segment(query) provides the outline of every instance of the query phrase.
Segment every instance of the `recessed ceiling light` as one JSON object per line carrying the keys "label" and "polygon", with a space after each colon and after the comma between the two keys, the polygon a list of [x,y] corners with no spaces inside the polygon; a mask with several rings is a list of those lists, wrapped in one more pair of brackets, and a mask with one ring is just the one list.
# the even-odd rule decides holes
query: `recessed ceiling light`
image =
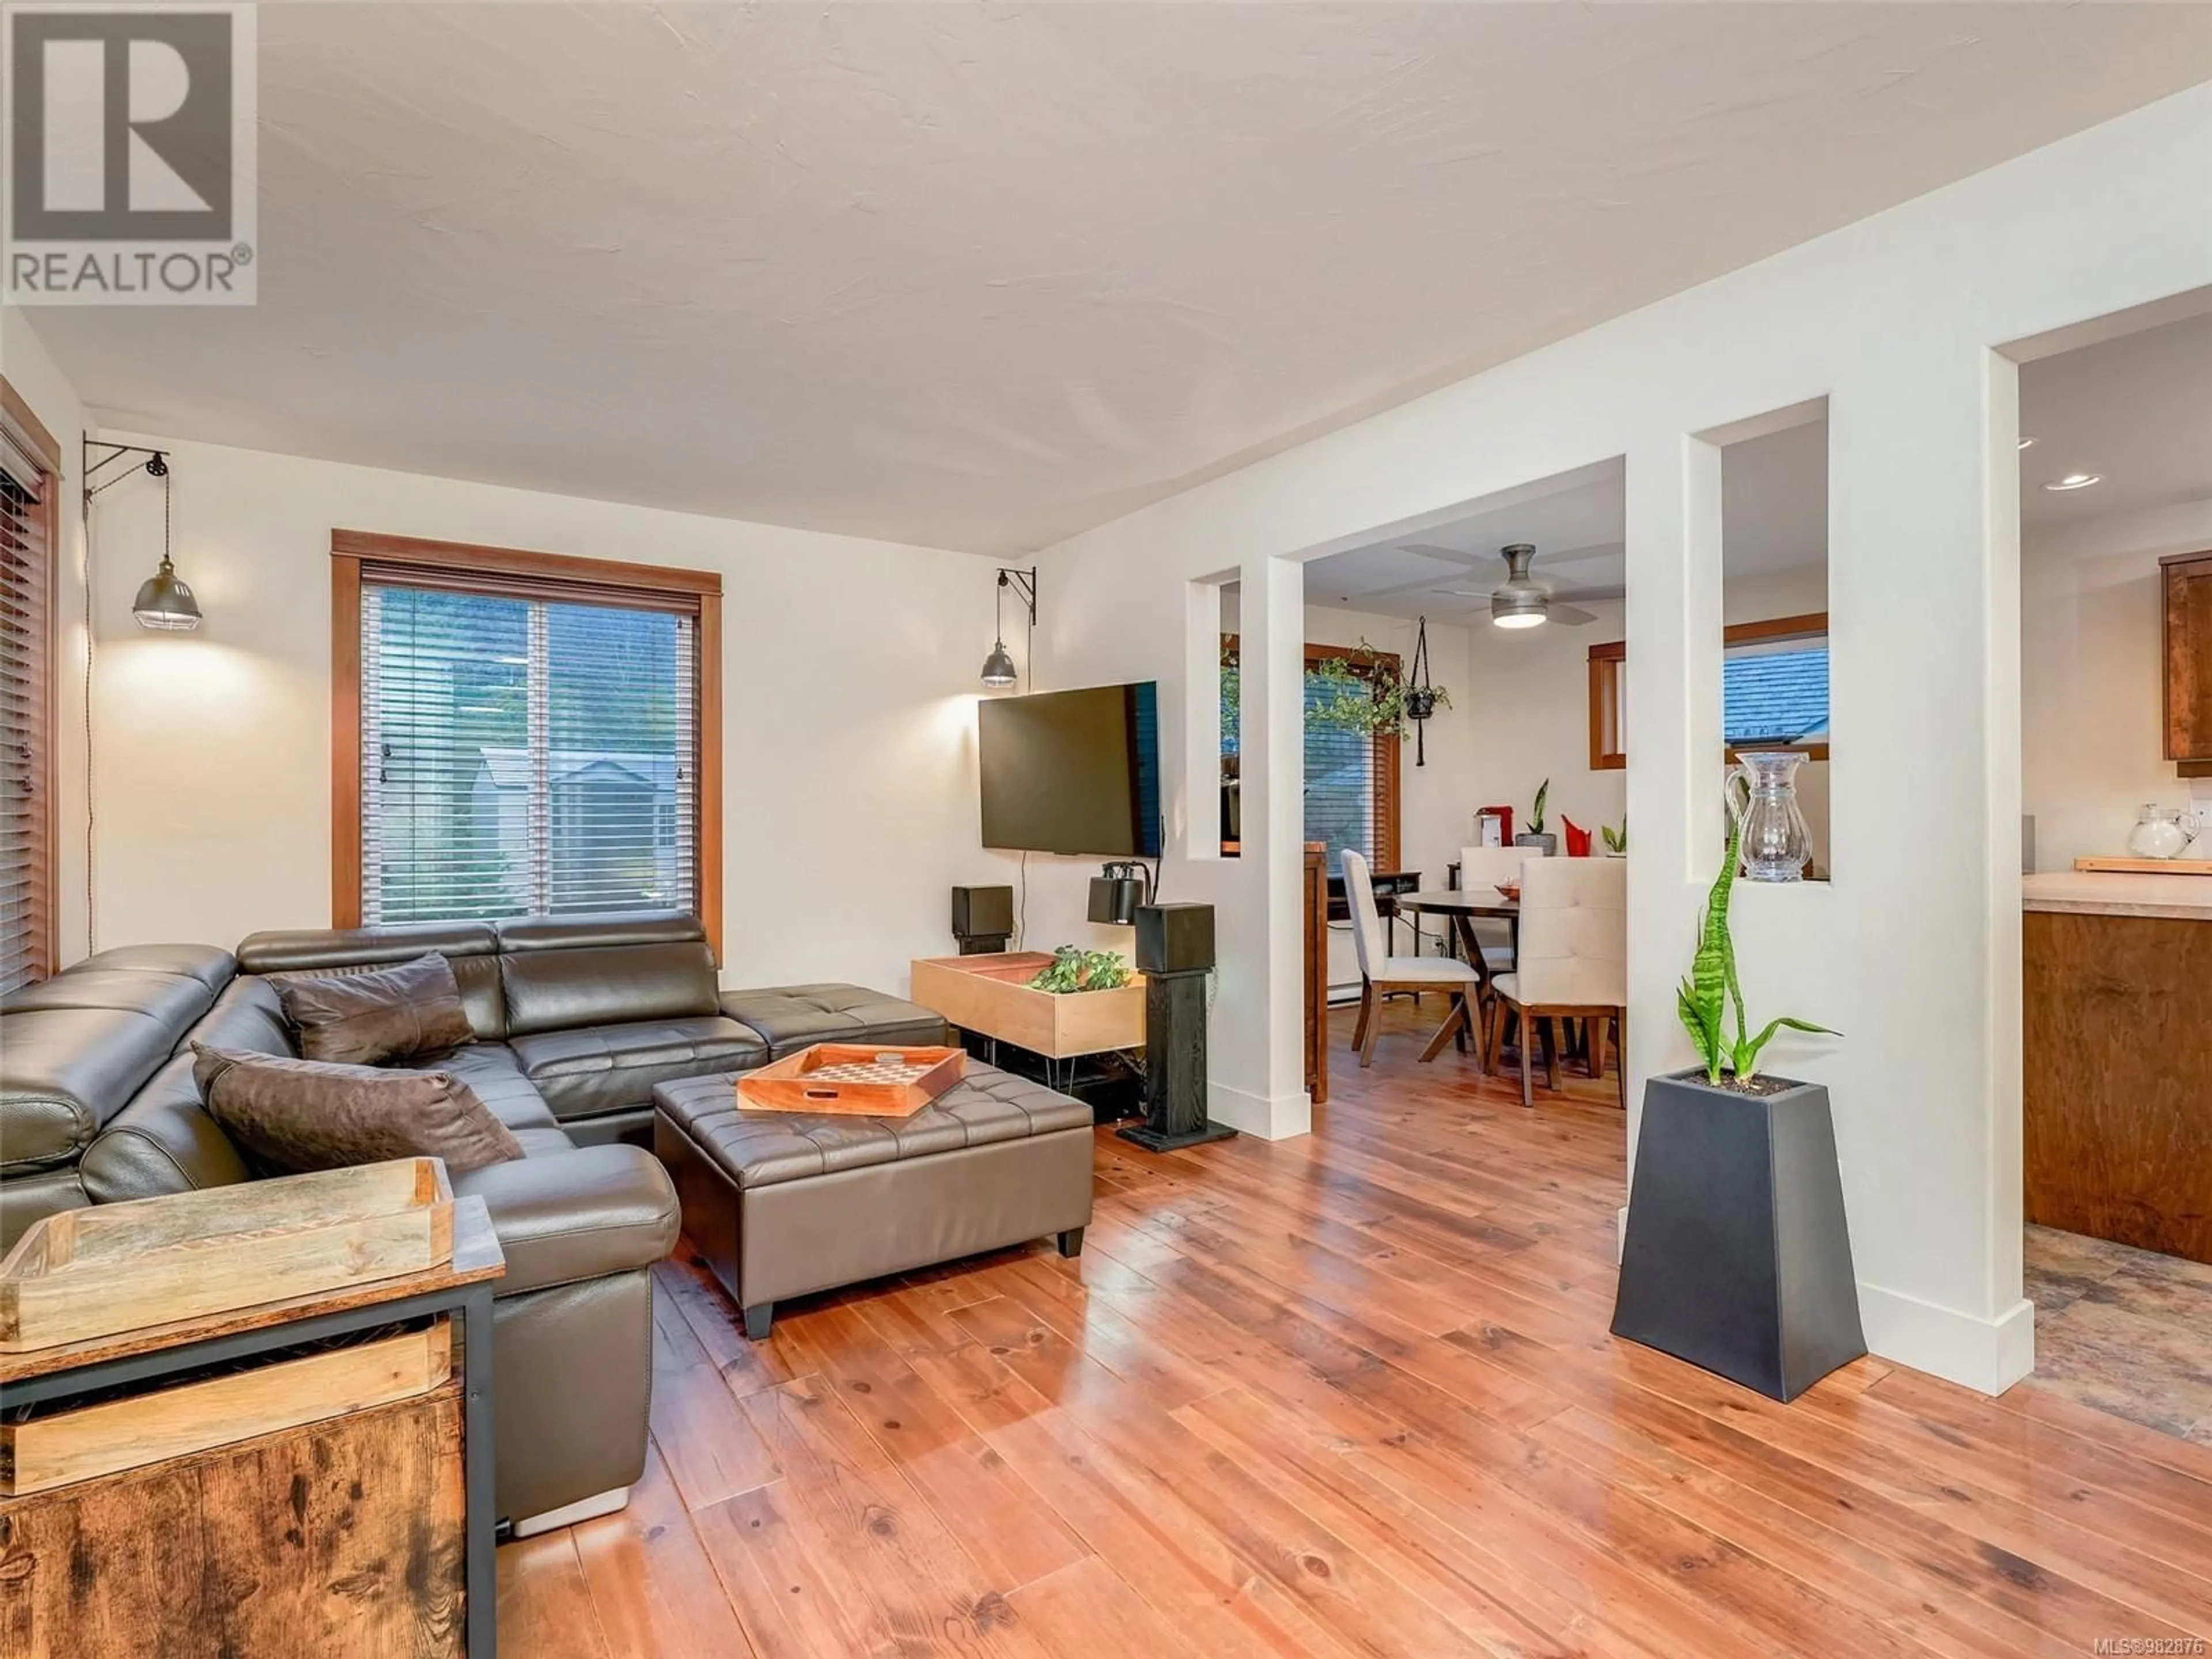
{"label": "recessed ceiling light", "polygon": [[2021,451],[2024,451],[2033,447],[2037,440],[2031,436],[2020,439],[2016,447]]}
{"label": "recessed ceiling light", "polygon": [[2101,482],[2101,474],[2075,472],[2042,486],[2048,491],[2061,492],[2075,490],[2092,486]]}

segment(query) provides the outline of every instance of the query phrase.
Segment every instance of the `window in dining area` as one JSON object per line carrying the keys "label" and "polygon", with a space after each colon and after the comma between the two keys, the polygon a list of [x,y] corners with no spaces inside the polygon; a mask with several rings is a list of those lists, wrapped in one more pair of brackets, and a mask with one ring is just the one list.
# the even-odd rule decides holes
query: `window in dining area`
{"label": "window in dining area", "polygon": [[[1399,672],[1399,659],[1389,653],[1310,641],[1304,647],[1304,839],[1323,844],[1329,873],[1340,874],[1342,851],[1357,850],[1376,871],[1395,870],[1400,858],[1400,740],[1391,732],[1353,730],[1336,713],[1381,678]],[[1241,829],[1241,792],[1239,637],[1232,632],[1222,635],[1223,848],[1225,854],[1237,852]]]}

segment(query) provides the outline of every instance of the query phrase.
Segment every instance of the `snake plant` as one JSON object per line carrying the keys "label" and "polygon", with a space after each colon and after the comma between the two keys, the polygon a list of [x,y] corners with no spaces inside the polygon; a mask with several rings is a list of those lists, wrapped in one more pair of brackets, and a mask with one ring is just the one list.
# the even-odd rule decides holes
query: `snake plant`
{"label": "snake plant", "polygon": [[[1835,1036],[1832,1029],[1789,1016],[1776,1017],[1754,1037],[1749,1033],[1729,921],[1733,883],[1741,857],[1741,823],[1739,818],[1732,828],[1724,861],[1706,899],[1691,972],[1678,988],[1678,1013],[1701,1054],[1711,1085],[1722,1085],[1724,1068],[1740,1085],[1754,1078],[1760,1053],[1780,1028]],[[1725,1005],[1733,1006],[1736,1031],[1732,1038],[1724,1031]]]}

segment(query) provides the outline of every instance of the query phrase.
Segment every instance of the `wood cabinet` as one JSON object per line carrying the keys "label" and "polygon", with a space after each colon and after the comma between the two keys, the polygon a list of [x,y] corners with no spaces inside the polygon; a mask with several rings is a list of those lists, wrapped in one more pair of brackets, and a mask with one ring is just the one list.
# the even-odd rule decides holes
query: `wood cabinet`
{"label": "wood cabinet", "polygon": [[2176,763],[2182,777],[2212,776],[2212,550],[2170,556],[2162,560],[2165,757]]}
{"label": "wood cabinet", "polygon": [[1328,922],[1329,897],[1325,843],[1310,842],[1304,844],[1301,895],[1304,1025],[1303,1042],[1304,1081],[1313,1105],[1321,1105],[1328,1100]]}
{"label": "wood cabinet", "polygon": [[2031,911],[2024,921],[2024,1153],[2027,1218],[2033,1223],[2212,1263],[2212,1103],[2203,1082],[2212,1073],[2212,921],[2137,915]]}
{"label": "wood cabinet", "polygon": [[428,1395],[0,1505],[0,1651],[20,1659],[135,1659],[156,1653],[187,1659],[244,1655],[393,1656],[393,1659],[460,1659],[468,1596],[459,1383],[452,1382]]}

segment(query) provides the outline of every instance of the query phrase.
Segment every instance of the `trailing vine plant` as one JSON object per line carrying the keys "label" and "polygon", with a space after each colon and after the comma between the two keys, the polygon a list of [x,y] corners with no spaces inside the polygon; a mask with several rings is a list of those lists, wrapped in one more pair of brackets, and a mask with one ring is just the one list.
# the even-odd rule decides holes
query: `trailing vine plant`
{"label": "trailing vine plant", "polygon": [[[1309,697],[1305,713],[1306,726],[1362,734],[1382,733],[1407,738],[1408,720],[1429,717],[1416,703],[1425,704],[1427,711],[1453,706],[1448,690],[1440,684],[1410,692],[1402,683],[1400,658],[1373,647],[1363,636],[1357,648],[1360,659],[1357,665],[1350,654],[1340,654],[1311,665],[1305,670]],[[1224,734],[1237,731],[1241,696],[1241,672],[1237,650],[1224,641],[1221,659],[1221,700]]]}
{"label": "trailing vine plant", "polygon": [[1029,988],[1058,994],[1121,988],[1130,983],[1133,975],[1121,955],[1109,951],[1086,951],[1077,945],[1066,944],[1054,950],[1053,961],[1029,981]]}

